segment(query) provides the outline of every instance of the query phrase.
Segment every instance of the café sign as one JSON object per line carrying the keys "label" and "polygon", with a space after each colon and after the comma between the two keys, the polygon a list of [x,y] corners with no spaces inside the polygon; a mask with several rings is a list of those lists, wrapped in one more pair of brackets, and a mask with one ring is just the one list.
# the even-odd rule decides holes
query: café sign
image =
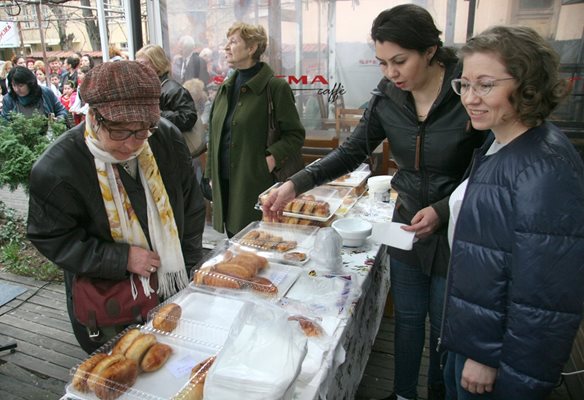
{"label": "caf\u00e9 sign", "polygon": [[15,22],[4,21],[0,21],[0,48],[13,48],[20,47],[20,43],[17,25]]}

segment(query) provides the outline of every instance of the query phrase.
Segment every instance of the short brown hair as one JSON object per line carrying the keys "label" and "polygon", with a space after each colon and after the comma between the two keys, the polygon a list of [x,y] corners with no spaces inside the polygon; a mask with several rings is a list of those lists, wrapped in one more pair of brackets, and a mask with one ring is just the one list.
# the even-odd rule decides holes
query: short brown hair
{"label": "short brown hair", "polygon": [[516,111],[521,122],[530,127],[539,125],[545,120],[568,93],[567,82],[559,76],[559,55],[533,28],[518,26],[495,26],[470,39],[461,49],[460,53],[463,58],[474,53],[491,53],[503,63],[507,71],[518,82],[518,87],[510,97],[510,101]]}
{"label": "short brown hair", "polygon": [[253,55],[253,60],[259,61],[266,49],[268,41],[265,29],[260,25],[253,25],[241,22],[236,22],[229,28],[226,36],[229,37],[238,32],[245,43],[249,47],[257,44],[257,49]]}

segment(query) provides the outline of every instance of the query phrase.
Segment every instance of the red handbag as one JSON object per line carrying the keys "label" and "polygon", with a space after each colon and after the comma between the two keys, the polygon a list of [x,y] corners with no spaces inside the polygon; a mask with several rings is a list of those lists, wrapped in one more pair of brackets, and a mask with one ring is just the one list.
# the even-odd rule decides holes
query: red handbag
{"label": "red handbag", "polygon": [[[98,328],[132,324],[146,321],[148,312],[159,304],[159,298],[155,291],[148,298],[144,293],[138,274],[131,275],[138,292],[137,298],[133,300],[131,289],[131,282],[129,278],[119,281],[76,276],[73,282],[72,293],[74,314],[77,321],[92,331],[97,331]],[[150,286],[156,291],[158,287],[157,274],[152,274],[150,278]]]}

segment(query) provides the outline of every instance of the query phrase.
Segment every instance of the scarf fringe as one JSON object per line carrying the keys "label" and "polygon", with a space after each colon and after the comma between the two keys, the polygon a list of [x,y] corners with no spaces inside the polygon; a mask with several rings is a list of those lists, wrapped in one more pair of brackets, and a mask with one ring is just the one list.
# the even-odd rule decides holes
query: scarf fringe
{"label": "scarf fringe", "polygon": [[165,273],[165,279],[159,279],[158,295],[163,298],[166,299],[175,294],[187,286],[189,282],[189,279],[187,275],[186,270],[182,269],[179,271]]}

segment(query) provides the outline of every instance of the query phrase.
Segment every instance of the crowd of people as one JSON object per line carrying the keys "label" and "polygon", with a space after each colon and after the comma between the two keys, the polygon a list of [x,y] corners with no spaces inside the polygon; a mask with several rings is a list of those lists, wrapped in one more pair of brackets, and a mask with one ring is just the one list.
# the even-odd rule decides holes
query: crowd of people
{"label": "crowd of people", "polygon": [[[385,138],[390,142],[398,169],[391,182],[398,195],[393,220],[418,237],[411,251],[388,247],[392,294],[395,306],[395,350],[394,389],[388,399],[416,400],[423,347],[429,346],[428,399],[544,399],[557,383],[581,319],[584,289],[584,164],[566,136],[547,119],[569,90],[559,76],[559,56],[533,28],[498,26],[472,37],[459,51],[443,46],[441,33],[427,9],[409,3],[383,11],[374,19],[370,32],[383,77],[373,92],[361,121],[339,148],[287,179],[257,211],[254,207],[259,194],[275,183],[274,171],[283,167],[292,153],[300,153],[305,134],[291,88],[261,59],[269,40],[263,26],[237,22],[226,31],[223,62],[217,63],[218,51],[198,47],[191,36],[180,37],[177,54],[171,58],[160,45],[146,45],[135,54],[136,61],[123,60],[123,54],[110,53],[111,62],[95,65],[90,55],[75,54],[62,61],[53,56],[44,63],[21,57],[5,62],[0,70],[4,119],[14,112],[31,115],[35,112],[68,120],[71,128],[40,157],[31,173],[28,236],[37,249],[65,271],[68,309],[74,332],[83,349],[90,353],[133,321],[111,326],[87,326],[75,316],[75,289],[80,277],[117,282],[139,280],[139,290],[164,300],[185,286],[188,273],[200,262],[205,211],[203,196],[212,200],[213,228],[231,237],[254,220],[277,220],[288,202],[308,190],[355,170]],[[204,179],[196,179],[192,153],[184,139],[201,121],[209,135]],[[268,143],[271,101],[280,137],[275,143]],[[425,319],[430,321],[429,340],[425,336]]]}

